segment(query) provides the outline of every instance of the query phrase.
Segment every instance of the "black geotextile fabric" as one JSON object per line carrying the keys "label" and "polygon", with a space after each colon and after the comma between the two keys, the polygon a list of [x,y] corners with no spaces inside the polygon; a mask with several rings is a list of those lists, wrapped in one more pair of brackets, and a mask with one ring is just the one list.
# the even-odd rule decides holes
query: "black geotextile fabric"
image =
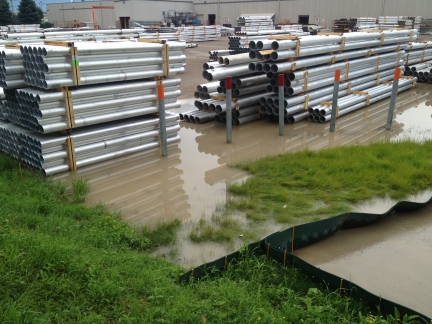
{"label": "black geotextile fabric", "polygon": [[432,197],[426,202],[422,203],[403,201],[397,203],[385,213],[379,214],[373,214],[352,212],[346,213],[330,218],[300,225],[294,226],[283,231],[272,234],[260,241],[252,243],[238,251],[216,260],[197,267],[187,272],[180,277],[180,282],[188,282],[219,271],[223,271],[229,265],[235,266],[236,261],[240,259],[244,253],[265,254],[270,258],[277,260],[285,266],[291,266],[300,269],[314,281],[321,283],[332,289],[339,289],[340,294],[345,294],[365,302],[373,309],[379,307],[382,315],[393,314],[396,307],[400,314],[419,315],[429,324],[432,319],[409,308],[373,294],[352,282],[345,280],[340,277],[320,269],[295,256],[290,252],[314,243],[332,235],[341,229],[357,227],[367,225],[377,221],[395,212],[413,211],[427,205],[432,201]]}

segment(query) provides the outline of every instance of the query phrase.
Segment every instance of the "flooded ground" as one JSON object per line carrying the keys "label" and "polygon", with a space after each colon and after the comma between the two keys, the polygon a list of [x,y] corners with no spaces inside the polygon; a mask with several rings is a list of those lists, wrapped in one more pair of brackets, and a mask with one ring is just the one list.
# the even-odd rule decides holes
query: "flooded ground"
{"label": "flooded ground", "polygon": [[356,283],[370,292],[411,308],[427,316],[432,317],[432,280],[431,275],[432,261],[431,257],[432,249],[432,205],[428,206],[417,211],[394,214],[372,225],[358,228],[342,230],[331,237],[312,245],[295,251],[296,255],[308,262],[324,270]]}
{"label": "flooded ground", "polygon": [[[102,202],[121,212],[127,222],[139,226],[177,218],[185,221],[179,239],[176,260],[185,266],[197,265],[224,255],[236,249],[238,246],[223,246],[215,243],[195,244],[188,237],[192,224],[202,218],[209,218],[217,207],[230,199],[227,188],[232,183],[245,180],[248,176],[244,171],[231,167],[237,163],[267,156],[309,148],[314,150],[343,145],[366,145],[373,142],[413,138],[417,140],[431,138],[431,116],[432,86],[421,84],[416,88],[399,94],[392,131],[385,130],[389,100],[385,100],[337,119],[337,132],[329,133],[329,123],[319,124],[305,121],[295,124],[285,126],[285,137],[278,136],[278,125],[265,119],[233,128],[233,144],[227,145],[224,125],[214,122],[199,124],[181,122],[181,142],[170,146],[168,151],[169,157],[161,158],[159,150],[140,153],[83,168],[76,173],[89,179],[91,190],[87,200],[90,204]],[[262,237],[290,225],[268,224],[260,233]],[[192,110],[193,100],[184,99],[178,112]],[[377,208],[360,204],[358,209],[366,211]],[[374,206],[387,206],[375,202]],[[60,177],[70,177],[66,174]]]}

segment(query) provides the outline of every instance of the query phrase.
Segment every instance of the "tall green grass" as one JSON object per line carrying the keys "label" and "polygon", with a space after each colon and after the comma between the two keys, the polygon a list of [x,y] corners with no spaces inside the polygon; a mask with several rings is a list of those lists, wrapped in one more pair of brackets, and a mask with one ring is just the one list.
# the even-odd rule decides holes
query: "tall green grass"
{"label": "tall green grass", "polygon": [[86,207],[77,201],[83,201],[84,181],[70,189],[25,170],[21,170],[16,162],[0,154],[0,323],[357,323],[417,323],[412,319],[403,320],[400,315],[381,320],[377,312],[371,315],[365,306],[356,301],[316,286],[297,270],[283,267],[264,258],[245,255],[236,266],[229,266],[226,272],[213,274],[201,280],[184,285],[176,283],[179,277],[185,270],[160,258],[151,257],[148,252],[160,245],[173,243],[178,222],[160,225],[155,228],[139,230],[124,223],[119,216],[111,213],[102,206]]}
{"label": "tall green grass", "polygon": [[240,197],[229,202],[229,207],[244,211],[250,219],[259,220],[272,218],[279,222],[295,222],[295,218],[302,217],[319,217],[332,216],[351,210],[353,204],[377,197],[389,197],[399,200],[410,194],[415,194],[421,191],[432,188],[432,142],[428,141],[424,143],[402,142],[396,143],[377,143],[367,146],[338,147],[317,152],[308,150],[295,153],[265,158],[252,162],[237,165],[254,175],[241,185],[232,185],[229,190]]}

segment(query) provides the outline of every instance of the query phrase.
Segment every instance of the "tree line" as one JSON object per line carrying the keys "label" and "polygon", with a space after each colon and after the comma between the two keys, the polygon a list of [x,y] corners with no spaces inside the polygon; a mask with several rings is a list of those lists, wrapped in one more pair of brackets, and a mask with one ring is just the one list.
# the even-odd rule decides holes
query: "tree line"
{"label": "tree line", "polygon": [[8,0],[0,0],[0,26],[4,26],[14,24],[41,24],[43,19],[43,12],[41,8],[37,6],[34,0],[21,0],[16,13],[12,13],[10,9]]}

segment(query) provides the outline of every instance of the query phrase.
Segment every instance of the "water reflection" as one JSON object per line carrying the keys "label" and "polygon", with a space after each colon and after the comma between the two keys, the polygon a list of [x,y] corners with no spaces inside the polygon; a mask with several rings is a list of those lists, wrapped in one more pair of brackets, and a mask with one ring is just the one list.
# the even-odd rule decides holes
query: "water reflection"
{"label": "water reflection", "polygon": [[119,210],[127,221],[136,225],[157,222],[163,219],[175,218],[183,220],[190,217],[188,199],[183,188],[182,172],[178,167],[181,163],[180,157],[181,151],[176,143],[169,146],[170,155],[166,158],[161,158],[159,149],[139,153],[104,162],[96,165],[85,167],[70,175],[66,174],[61,177],[84,177],[89,180],[91,191],[88,202],[92,204],[102,202],[110,206],[115,210]]}

